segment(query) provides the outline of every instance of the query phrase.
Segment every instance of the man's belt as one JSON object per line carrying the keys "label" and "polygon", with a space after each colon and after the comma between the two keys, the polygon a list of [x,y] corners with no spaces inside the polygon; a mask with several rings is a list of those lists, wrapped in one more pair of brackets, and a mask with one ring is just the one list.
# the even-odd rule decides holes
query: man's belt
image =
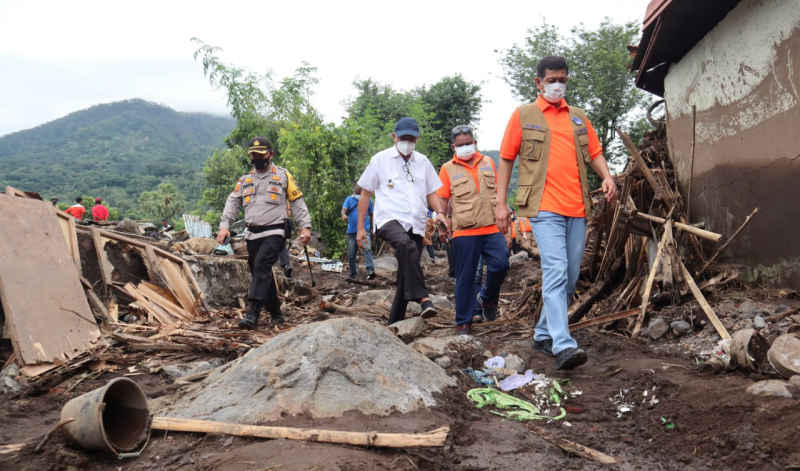
{"label": "man's belt", "polygon": [[285,229],[285,222],[275,224],[262,226],[252,225],[247,225],[248,231],[252,233],[259,233],[271,230]]}

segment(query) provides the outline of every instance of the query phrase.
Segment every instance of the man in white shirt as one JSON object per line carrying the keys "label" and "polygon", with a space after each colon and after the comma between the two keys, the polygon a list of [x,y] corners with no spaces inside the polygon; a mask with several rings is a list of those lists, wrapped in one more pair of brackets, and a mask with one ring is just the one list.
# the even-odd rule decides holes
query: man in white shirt
{"label": "man in white shirt", "polygon": [[393,135],[395,145],[374,155],[359,179],[358,184],[362,189],[358,207],[357,239],[359,246],[363,246],[367,238],[364,222],[371,196],[375,192],[374,218],[377,234],[392,246],[398,263],[396,292],[390,313],[389,324],[404,319],[408,301],[420,302],[422,318],[436,315],[436,311],[429,299],[420,262],[428,208],[432,208],[438,212],[444,212],[443,202],[434,194],[442,184],[436,172],[426,156],[414,150],[419,134],[419,128],[415,119],[405,116],[396,123]]}

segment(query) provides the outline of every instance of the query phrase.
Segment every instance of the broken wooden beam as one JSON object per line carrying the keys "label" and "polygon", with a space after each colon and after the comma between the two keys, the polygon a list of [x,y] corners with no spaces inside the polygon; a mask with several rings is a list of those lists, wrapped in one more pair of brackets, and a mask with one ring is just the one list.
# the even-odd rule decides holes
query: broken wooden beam
{"label": "broken wooden beam", "polygon": [[152,422],[152,429],[156,430],[221,434],[272,439],[282,438],[292,440],[345,444],[361,446],[398,448],[417,447],[443,447],[449,433],[449,426],[444,426],[426,433],[404,433],[358,432],[331,430],[251,425],[201,420],[155,416]]}
{"label": "broken wooden beam", "polygon": [[[678,222],[673,222],[674,228],[691,233],[697,236],[714,242],[718,242],[722,238],[721,234],[701,229],[691,225]],[[662,224],[666,222],[666,219],[660,217],[637,211],[633,215],[642,219]]]}
{"label": "broken wooden beam", "polygon": [[651,291],[658,269],[663,257],[666,245],[671,237],[671,229],[672,221],[668,219],[664,227],[664,232],[658,246],[657,252],[646,282],[645,289],[642,299],[641,310],[635,324],[634,330],[632,332],[632,337],[636,337],[641,329],[645,317]]}
{"label": "broken wooden beam", "polygon": [[730,339],[731,337],[727,330],[715,313],[705,298],[682,261],[680,261],[680,266],[684,279],[689,287],[690,290],[698,302],[708,318],[722,339]]}

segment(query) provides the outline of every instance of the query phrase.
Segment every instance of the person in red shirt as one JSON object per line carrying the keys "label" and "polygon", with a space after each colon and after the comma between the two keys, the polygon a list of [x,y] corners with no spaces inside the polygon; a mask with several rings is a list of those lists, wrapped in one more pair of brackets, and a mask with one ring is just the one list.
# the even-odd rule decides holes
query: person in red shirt
{"label": "person in red shirt", "polygon": [[69,214],[79,221],[82,220],[86,212],[86,208],[82,204],[82,198],[78,196],[75,200],[75,204],[66,209],[65,212]]}
{"label": "person in red shirt", "polygon": [[96,197],[95,204],[92,209],[92,216],[94,221],[106,221],[109,216],[109,212],[106,206],[102,205],[102,198]]}
{"label": "person in red shirt", "polygon": [[[439,174],[442,185],[435,194],[449,204],[452,217],[450,222],[443,214],[437,214],[437,220],[453,231],[451,242],[454,253],[456,283],[455,294],[456,334],[469,336],[474,318],[473,313],[480,312],[479,318],[495,321],[500,288],[509,268],[505,239],[495,223],[494,213],[496,177],[493,159],[477,152],[472,128],[466,124],[452,129],[452,148],[455,153],[452,160],[443,165]],[[485,284],[476,291],[474,282],[481,258],[486,265],[487,273]]]}
{"label": "person in red shirt", "polygon": [[591,167],[602,179],[602,189],[608,201],[616,197],[616,184],[608,169],[599,140],[584,111],[567,104],[564,98],[568,81],[568,66],[564,57],[548,56],[538,62],[535,81],[539,94],[535,102],[521,106],[511,115],[501,146],[498,172],[496,222],[502,232],[508,224],[506,194],[513,164],[519,154],[520,160],[519,185],[517,193],[518,215],[529,219],[539,249],[542,272],[542,297],[544,306],[534,332],[533,349],[554,356],[557,369],[572,369],[587,362],[587,354],[570,334],[567,313],[569,301],[574,293],[585,245],[585,218],[591,211],[586,167]]}

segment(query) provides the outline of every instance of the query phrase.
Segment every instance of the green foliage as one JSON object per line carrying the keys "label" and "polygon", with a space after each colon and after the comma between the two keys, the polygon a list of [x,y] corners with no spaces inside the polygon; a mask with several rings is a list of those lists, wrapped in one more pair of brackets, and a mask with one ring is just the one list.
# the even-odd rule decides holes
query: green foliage
{"label": "green foliage", "polygon": [[142,192],[139,198],[137,214],[141,218],[148,219],[154,222],[159,222],[164,219],[171,220],[180,215],[186,204],[184,195],[171,183],[165,182],[158,185],[157,189],[150,191]]}
{"label": "green foliage", "polygon": [[536,74],[536,65],[541,58],[548,55],[565,56],[569,66],[569,81],[567,89],[567,101],[586,110],[602,144],[606,158],[611,162],[619,162],[625,154],[619,146],[611,146],[616,126],[627,126],[636,110],[640,110],[647,100],[644,93],[635,87],[633,77],[627,69],[630,58],[627,46],[635,43],[640,28],[637,23],[615,24],[608,17],[595,29],[589,29],[582,24],[572,28],[569,36],[562,36],[555,27],[544,22],[528,31],[528,36],[521,45],[515,45],[502,53],[501,62],[506,73],[506,79],[516,95],[525,100],[534,101],[538,93],[534,81]]}
{"label": "green foliage", "polygon": [[203,162],[235,124],[232,119],[197,113],[181,113],[157,104],[135,99],[90,107],[37,127],[0,137],[0,187],[11,185],[21,189],[40,192],[46,199],[57,197],[62,202],[72,202],[76,196],[88,194],[101,197],[120,212],[114,219],[133,215],[140,192],[154,189],[163,181],[170,180],[186,197],[190,206],[199,199],[202,188],[200,172]]}

